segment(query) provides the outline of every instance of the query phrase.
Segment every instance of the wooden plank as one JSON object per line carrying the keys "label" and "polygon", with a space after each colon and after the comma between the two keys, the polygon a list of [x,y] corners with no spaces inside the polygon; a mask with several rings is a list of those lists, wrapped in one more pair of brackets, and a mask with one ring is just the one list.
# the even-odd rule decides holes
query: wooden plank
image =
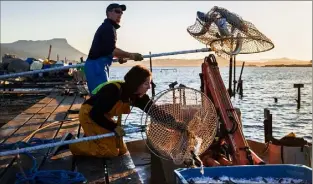
{"label": "wooden plank", "polygon": [[53,93],[48,96],[51,98],[45,98],[39,101],[37,104],[48,104],[51,100],[57,96],[57,94],[55,93]]}
{"label": "wooden plank", "polygon": [[108,167],[109,178],[110,184],[122,184],[126,183],[131,184],[136,184],[141,183],[139,176],[135,168],[135,166],[133,162],[129,153],[128,151],[125,155],[109,159],[108,158],[106,162]]}
{"label": "wooden plank", "polygon": [[[32,109],[37,107],[36,104],[30,107],[31,108],[26,109],[26,114],[25,111],[18,115],[12,120],[7,123],[0,128],[0,143],[2,143],[15,132],[21,127],[30,119],[34,116],[35,112],[37,112],[37,108],[36,110],[29,110],[28,112],[28,109]],[[42,108],[48,104],[55,96],[57,94],[52,94],[37,102],[43,104],[41,108]]]}
{"label": "wooden plank", "polygon": [[46,105],[43,103],[37,102],[39,103],[37,103],[31,107],[34,107],[32,108],[44,107]]}
{"label": "wooden plank", "polygon": [[[58,96],[52,100],[47,106],[57,106],[63,101],[64,97],[65,96]],[[52,110],[51,112],[53,112]]]}
{"label": "wooden plank", "polygon": [[[70,110],[80,110],[81,105],[84,103],[85,99],[86,98],[81,97],[77,97],[75,100],[75,101],[72,106]],[[78,112],[77,114],[68,114],[68,118],[78,118],[79,116]]]}
{"label": "wooden plank", "polygon": [[75,156],[75,163],[77,171],[78,172],[82,173],[87,180],[88,184],[97,183],[105,183],[105,173],[104,160],[103,158],[91,157],[79,156]]}
{"label": "wooden plank", "polygon": [[139,176],[136,170],[129,153],[125,154],[125,155],[109,159],[91,157],[75,156],[77,171],[83,174],[86,178],[89,183],[105,183],[105,164],[107,165],[109,180],[109,184],[136,184],[141,183]]}
{"label": "wooden plank", "polygon": [[149,184],[153,181],[149,180],[151,179],[151,154],[150,150],[146,145],[146,140],[138,140],[136,141],[126,142],[127,148],[131,156],[133,162],[136,167],[137,168],[135,168],[143,184],[144,183],[149,183]]}
{"label": "wooden plank", "polygon": [[38,119],[46,119],[52,114],[50,113],[38,113],[34,115],[33,118]]}
{"label": "wooden plank", "polygon": [[44,108],[39,111],[38,114],[42,114],[52,112],[57,108],[57,105],[53,104],[52,106],[48,106],[48,105]]}
{"label": "wooden plank", "polygon": [[24,111],[23,112],[23,113],[28,114],[35,114],[41,110],[43,108],[41,107],[33,107],[29,108]]}
{"label": "wooden plank", "polygon": [[34,115],[28,114],[30,115],[28,115],[21,117],[17,117],[10,121],[6,124],[1,127],[0,130],[0,143],[2,143],[8,138],[22,126]]}
{"label": "wooden plank", "polygon": [[[34,91],[0,91],[1,96],[2,95],[7,95],[5,94],[12,95],[25,95],[23,94],[27,95],[25,94],[30,95],[30,94],[34,95],[38,95],[49,94],[51,93],[51,90],[38,90]],[[55,89],[54,91],[56,91]],[[58,91],[60,91],[59,89]]]}
{"label": "wooden plank", "polygon": [[[34,113],[26,114],[23,113],[16,116],[16,118],[9,122],[0,129],[1,144],[2,143],[12,143],[17,141],[21,141],[23,139],[28,135],[30,130],[32,131],[37,129],[43,123],[42,119],[39,120],[32,117],[36,114],[32,114]],[[0,157],[0,178],[4,174],[7,169],[7,167],[13,163],[15,157],[13,156],[8,156],[4,157]],[[38,102],[45,104],[40,108],[42,108],[54,98],[56,94],[52,94]],[[36,105],[33,105],[33,106],[29,108],[32,108]]]}
{"label": "wooden plank", "polygon": [[[15,181],[15,176],[17,172],[21,172],[18,168],[16,159],[12,159],[15,157],[10,155],[11,159],[6,160],[11,162],[10,163],[6,170],[5,170],[1,176],[0,183],[6,183],[9,181]],[[47,124],[48,116],[47,119],[39,119],[43,122],[38,126],[33,126],[30,130],[28,127],[28,134],[23,134],[21,138],[20,136],[19,139],[15,139],[12,141],[16,141],[21,140],[35,130],[42,127],[47,125],[48,123]],[[61,103],[64,98],[65,97],[59,96],[55,96],[46,107],[38,112],[47,113],[46,109],[51,102],[55,106],[49,106],[51,107],[58,106],[57,102]],[[32,166],[31,160],[27,158],[24,157],[26,156],[21,156],[21,159],[17,160],[20,162],[21,161],[24,169],[30,169]],[[36,133],[34,137],[40,138],[44,138],[48,139],[51,137],[45,135],[43,132],[38,132],[40,133]],[[42,159],[43,159],[44,155],[45,155],[44,151],[40,150],[34,152],[41,154],[38,157]],[[55,132],[51,132],[52,136],[51,138],[54,136]],[[25,129],[21,128],[22,132]],[[57,132],[58,128],[58,125],[56,129]],[[56,127],[48,127],[50,128],[54,128]],[[36,159],[38,163],[37,157],[36,158]],[[50,111],[51,113],[54,111]],[[50,133],[49,131],[48,134]],[[11,167],[9,166],[12,165]]]}
{"label": "wooden plank", "polygon": [[[62,151],[56,155],[51,157],[48,157],[45,161],[40,169],[43,170],[51,169],[64,170],[73,170],[73,165],[72,167],[73,161],[73,157],[71,153],[67,148],[66,150]],[[64,122],[57,135],[55,138],[56,140],[60,140],[65,134],[69,132],[70,133],[74,136],[78,136],[79,126],[79,120],[77,119],[76,121],[68,122]],[[79,106],[80,108],[81,104],[84,100],[85,99],[78,96],[77,95],[70,109],[71,110],[76,110]],[[67,114],[67,119],[71,119],[73,118],[68,117],[73,114]],[[73,117],[76,118],[78,117]]]}
{"label": "wooden plank", "polygon": [[[66,96],[66,97],[59,106],[55,110],[48,119],[49,120],[45,123],[49,124],[47,122],[64,120],[65,119],[67,114],[67,110],[69,110],[73,102],[74,102],[75,96]],[[56,137],[63,123],[61,123],[56,125],[45,129],[46,130],[41,131],[33,137],[47,139],[52,139]],[[41,153],[41,155],[37,156],[36,157],[39,169],[41,170],[42,165],[46,159],[47,154],[48,156],[49,151],[53,149],[54,148],[48,148],[50,149],[45,149],[36,151],[36,153]],[[67,125],[67,121],[63,124]],[[44,155],[46,156],[41,156]]]}
{"label": "wooden plank", "polygon": [[[39,128],[43,122],[43,120],[41,119],[31,119],[28,121],[11,136],[4,142],[7,144],[14,143],[20,141],[21,141],[27,136],[35,130]],[[13,160],[15,156],[3,156],[5,157],[0,157],[0,176],[3,175],[3,174],[8,166],[11,165]]]}

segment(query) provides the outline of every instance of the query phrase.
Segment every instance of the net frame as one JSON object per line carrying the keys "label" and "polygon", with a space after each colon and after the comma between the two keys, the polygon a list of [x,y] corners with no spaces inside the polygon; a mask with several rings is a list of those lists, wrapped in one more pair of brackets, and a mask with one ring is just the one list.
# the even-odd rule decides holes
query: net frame
{"label": "net frame", "polygon": [[[211,127],[212,131],[207,131],[211,134],[209,135],[203,136],[203,132],[206,132],[202,129],[201,136],[207,138],[205,144],[201,144],[200,148],[201,149],[197,150],[197,154],[199,155],[208,149],[209,147],[213,142],[218,130],[218,118],[216,110],[214,105],[212,101],[202,92],[196,89],[188,87],[177,87],[175,88],[167,89],[160,92],[153,97],[150,101],[153,101],[153,105],[154,105],[160,101],[164,96],[173,94],[173,92],[178,92],[182,90],[189,90],[195,93],[196,94],[200,95],[201,99],[201,105],[200,107],[203,108],[203,104],[202,104],[204,101],[206,105],[211,108],[209,113],[208,111],[206,115],[211,114],[208,116],[214,117],[215,121],[216,122],[210,123],[214,126]],[[155,155],[165,160],[170,160],[174,161],[174,163],[178,165],[182,163],[182,162],[178,163],[172,158],[175,156],[179,156],[179,151],[181,152],[182,151],[178,149],[177,150],[175,146],[171,150],[172,152],[162,150],[158,149],[155,145],[151,144],[151,141],[149,140],[149,136],[147,136],[147,132],[149,131],[150,126],[152,126],[157,123],[151,123],[151,119],[149,114],[151,109],[151,108],[147,110],[147,113],[142,112],[141,122],[141,126],[145,126],[146,127],[146,131],[142,132],[142,137],[145,141],[145,143],[149,150]],[[185,136],[189,135],[187,131],[183,133],[179,133],[179,135],[183,135]],[[189,142],[189,137],[186,139],[186,137],[181,136],[181,140],[188,140]],[[187,150],[183,150],[183,155],[187,155]],[[175,152],[176,149],[178,152],[173,154],[174,155],[169,155],[169,153]],[[198,141],[198,137],[194,140]],[[189,146],[190,142],[186,144]],[[183,145],[183,143],[182,143],[178,145]],[[197,113],[201,111],[202,110],[198,111],[197,112]],[[202,124],[201,125],[205,124],[201,122]],[[173,133],[177,133],[176,131]],[[194,120],[195,118],[191,119]],[[146,106],[145,109],[147,108]]]}
{"label": "net frame", "polygon": [[[228,19],[226,22],[227,26],[227,30],[233,34],[231,36],[222,37],[218,38],[215,33],[219,33],[219,28],[213,21],[210,25],[208,30],[205,22],[197,17],[195,23],[192,25],[187,27],[187,32],[193,37],[200,42],[211,48],[218,55],[227,58],[232,55],[243,54],[250,54],[264,52],[268,51],[274,48],[274,45],[272,41],[257,29],[255,25],[248,21],[244,20],[237,14],[229,11],[227,9],[215,6],[205,16],[209,16],[217,12],[213,9],[217,7],[219,10],[223,11],[226,16],[225,18]],[[229,23],[229,22],[231,16],[236,18],[237,21],[240,21],[241,25],[236,27]],[[238,51],[234,53],[234,49],[240,45],[240,43],[242,48]],[[224,42],[228,42],[227,44],[223,45]],[[232,33],[230,30],[233,28]]]}

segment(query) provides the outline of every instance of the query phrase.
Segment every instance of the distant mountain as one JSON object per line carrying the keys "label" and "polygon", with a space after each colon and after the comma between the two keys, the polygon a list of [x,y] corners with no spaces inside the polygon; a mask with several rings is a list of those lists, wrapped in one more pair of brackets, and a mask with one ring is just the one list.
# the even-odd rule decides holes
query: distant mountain
{"label": "distant mountain", "polygon": [[[174,67],[177,66],[189,66],[200,67],[204,60],[205,59],[170,59],[152,58],[152,66]],[[273,66],[274,65],[280,66],[281,65],[312,65],[312,61],[307,61],[297,60],[285,58],[280,58],[278,59],[261,60],[257,61],[245,61],[245,66],[254,66],[259,67],[269,65]],[[150,66],[150,64],[149,59],[145,59],[144,61],[140,62],[129,61],[125,64],[113,63],[113,66],[122,67],[129,66],[133,66],[139,64],[145,65],[146,66]],[[216,56],[216,59],[219,67],[228,67],[229,65],[229,60],[218,56]],[[236,64],[236,66],[241,67],[243,61],[238,61],[237,59]]]}
{"label": "distant mountain", "polygon": [[44,59],[48,57],[49,49],[50,45],[52,45],[50,59],[55,60],[57,59],[57,53],[59,56],[60,61],[65,59],[65,57],[69,60],[74,60],[78,61],[80,57],[84,57],[84,59],[86,59],[87,55],[83,53],[73,47],[68,43],[66,39],[60,38],[53,38],[55,39],[47,40],[40,40],[36,41],[28,40],[21,40],[11,43],[1,43],[1,56],[2,56],[7,53],[11,54],[15,54],[17,57],[24,58],[31,57]]}
{"label": "distant mountain", "polygon": [[[23,58],[29,57],[31,54],[20,50],[12,49],[14,48],[9,48],[5,46],[4,45],[3,47],[1,43],[1,48],[0,47],[1,51],[0,49],[1,53],[1,57],[5,54],[12,54],[17,56]],[[34,58],[38,58],[38,56],[33,55]]]}
{"label": "distant mountain", "polygon": [[[264,60],[266,59],[255,61],[245,61],[245,66],[264,66],[269,65],[273,66],[288,65],[307,65],[311,64],[312,65],[311,61],[308,61],[293,59],[283,57],[283,58],[270,59]],[[241,65],[242,63],[242,61],[238,61],[236,65]]]}
{"label": "distant mountain", "polygon": [[[28,40],[21,40],[11,43],[1,43],[1,57],[7,53],[16,55],[17,57],[24,58],[31,57],[44,59],[48,57],[49,47],[52,44],[50,59],[55,60],[57,59],[57,53],[60,60],[64,60],[65,57],[69,60],[79,61],[80,57],[87,58],[87,55],[81,52],[73,47],[68,43],[66,39],[62,38],[55,38],[50,40],[40,40],[36,41]],[[299,60],[286,58],[270,59],[265,59],[254,61],[246,61],[244,66],[254,66],[277,65],[295,65],[312,64],[311,61],[301,61]],[[201,63],[203,63],[203,59],[165,59],[161,58],[152,58],[153,66],[201,66]],[[142,62],[133,62],[131,61],[121,65],[118,63],[114,63],[113,66],[132,66],[137,64],[141,64],[149,66],[149,61],[150,60],[146,59]],[[217,60],[219,66],[229,66],[229,60],[216,56]],[[241,67],[242,61],[237,60],[236,65]]]}

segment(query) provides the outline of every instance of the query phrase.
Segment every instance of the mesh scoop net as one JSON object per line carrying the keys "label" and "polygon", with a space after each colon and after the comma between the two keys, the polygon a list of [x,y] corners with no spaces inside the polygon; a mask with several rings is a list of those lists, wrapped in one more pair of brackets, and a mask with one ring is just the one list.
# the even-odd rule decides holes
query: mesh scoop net
{"label": "mesh scoop net", "polygon": [[211,48],[218,55],[227,58],[231,55],[244,54],[249,54],[263,52],[273,49],[274,45],[271,40],[259,31],[252,23],[242,19],[240,16],[221,7],[214,6],[210,11],[205,14],[201,12],[197,12],[196,22],[192,25],[187,28],[187,32],[197,40]]}
{"label": "mesh scoop net", "polygon": [[[187,87],[179,88],[181,87],[167,90],[156,96],[153,105],[149,108],[147,112],[143,114],[142,123],[146,125],[146,130],[143,134],[149,149],[156,155],[167,160],[173,160],[176,165],[182,164],[187,159],[191,158],[191,151],[198,155],[204,152],[212,143],[215,137],[217,129],[217,116],[214,105],[206,95],[197,90]],[[182,131],[174,128],[175,127],[174,123],[180,123],[185,125],[187,129]],[[169,114],[175,118],[175,122],[168,121],[165,115],[160,113],[160,109],[164,113]]]}

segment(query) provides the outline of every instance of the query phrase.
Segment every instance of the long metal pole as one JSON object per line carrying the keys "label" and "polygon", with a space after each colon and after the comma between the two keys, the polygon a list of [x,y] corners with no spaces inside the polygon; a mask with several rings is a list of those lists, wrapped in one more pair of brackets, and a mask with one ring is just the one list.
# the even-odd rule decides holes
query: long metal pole
{"label": "long metal pole", "polygon": [[[17,77],[28,75],[32,75],[33,74],[49,72],[53,71],[64,70],[72,68],[75,68],[84,66],[84,62],[80,64],[72,65],[60,67],[51,68],[40,70],[31,71],[16,73],[1,75],[0,74],[0,79],[3,79]],[[174,55],[185,54],[190,53],[205,52],[209,52],[212,50],[209,48],[201,48],[203,49],[187,50],[182,51],[168,52],[163,53],[148,55],[143,55],[143,58],[158,57]],[[114,62],[117,62],[117,60],[114,60]]]}
{"label": "long metal pole", "polygon": [[[0,152],[0,156],[4,156],[18,154],[29,152],[36,150],[49,148],[53,147],[66,145],[75,143],[93,140],[109,137],[111,137],[115,136],[115,133],[113,132],[109,133],[103,134],[98,135],[85,137],[77,139],[62,141],[46,144],[41,144],[41,145],[23,148],[12,150],[4,151]],[[145,129],[141,128],[129,128],[125,130],[126,134],[128,134],[142,131]]]}

